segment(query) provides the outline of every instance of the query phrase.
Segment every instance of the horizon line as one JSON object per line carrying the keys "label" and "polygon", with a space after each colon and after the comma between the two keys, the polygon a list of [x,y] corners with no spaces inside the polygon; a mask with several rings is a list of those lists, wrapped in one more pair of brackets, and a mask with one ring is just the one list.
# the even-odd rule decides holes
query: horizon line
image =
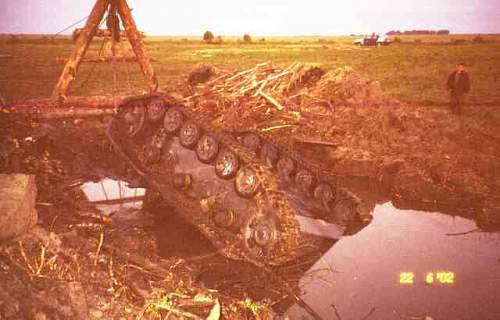
{"label": "horizon line", "polygon": [[[326,37],[353,36],[368,35],[372,33],[356,33],[331,34],[254,34],[250,33],[234,34],[214,34],[214,36],[231,37],[240,37],[246,34],[248,34],[253,37]],[[462,35],[500,35],[500,31],[496,32],[459,32],[455,33],[450,31],[450,34],[404,34],[405,31],[412,31],[416,30],[420,31],[424,31],[424,29],[416,29],[401,31],[403,33],[392,35],[395,36],[439,36]],[[53,36],[64,37],[71,36],[73,33],[64,33],[60,34],[52,33],[24,32],[20,33],[0,32],[0,36],[9,35],[32,36],[30,35],[45,36]],[[196,37],[203,38],[203,34],[205,31],[199,34],[163,34],[149,33],[139,30],[147,35],[145,36],[158,37]],[[375,34],[381,34],[385,35],[393,30],[385,32],[375,32]],[[436,30],[428,30],[431,31],[438,31]]]}

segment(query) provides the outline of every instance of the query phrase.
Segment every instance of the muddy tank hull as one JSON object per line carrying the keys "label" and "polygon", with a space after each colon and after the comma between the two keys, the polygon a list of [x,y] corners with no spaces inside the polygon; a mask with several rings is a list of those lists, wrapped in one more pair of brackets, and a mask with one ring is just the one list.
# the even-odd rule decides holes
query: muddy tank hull
{"label": "muddy tank hull", "polygon": [[294,261],[316,249],[314,239],[319,236],[334,239],[341,237],[347,225],[356,218],[357,204],[355,200],[341,196],[342,192],[308,171],[296,166],[292,160],[263,137],[248,132],[238,133],[224,131],[222,126],[214,126],[209,119],[202,119],[188,107],[165,95],[135,97],[125,100],[107,130],[107,136],[119,155],[151,190],[155,191],[159,200],[168,202],[180,212],[186,220],[196,226],[222,253],[231,258],[240,258],[264,265],[282,265]]}

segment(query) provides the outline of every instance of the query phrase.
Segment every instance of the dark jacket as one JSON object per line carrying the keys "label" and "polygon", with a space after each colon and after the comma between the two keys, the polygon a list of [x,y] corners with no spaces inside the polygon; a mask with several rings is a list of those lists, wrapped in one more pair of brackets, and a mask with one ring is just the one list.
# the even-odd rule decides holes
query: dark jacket
{"label": "dark jacket", "polygon": [[457,71],[454,71],[449,75],[447,83],[447,89],[451,91],[453,94],[462,95],[466,93],[470,90],[470,80],[468,75],[465,71],[457,76],[459,77],[457,79],[456,77]]}

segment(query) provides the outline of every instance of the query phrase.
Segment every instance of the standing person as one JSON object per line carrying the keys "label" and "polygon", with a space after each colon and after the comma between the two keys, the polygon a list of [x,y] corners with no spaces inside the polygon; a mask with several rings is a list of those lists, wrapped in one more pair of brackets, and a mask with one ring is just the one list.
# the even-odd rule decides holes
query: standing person
{"label": "standing person", "polygon": [[468,75],[465,69],[465,63],[458,63],[455,70],[449,76],[447,82],[447,90],[450,91],[450,108],[452,113],[457,115],[461,114],[461,105],[466,94],[470,89],[470,80]]}

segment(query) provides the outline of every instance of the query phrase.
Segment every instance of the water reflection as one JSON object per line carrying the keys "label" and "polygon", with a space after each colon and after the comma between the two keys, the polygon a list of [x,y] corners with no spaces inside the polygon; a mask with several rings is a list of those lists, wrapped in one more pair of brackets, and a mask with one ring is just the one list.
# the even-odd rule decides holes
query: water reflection
{"label": "water reflection", "polygon": [[[373,222],[354,236],[341,238],[311,269],[310,273],[322,269],[322,275],[312,282],[307,276],[302,280],[303,298],[326,319],[336,319],[334,305],[342,319],[362,319],[368,315],[368,319],[410,319],[427,316],[437,319],[500,319],[500,233],[480,233],[476,232],[454,236],[450,235],[478,228],[474,222],[463,218],[439,214],[396,209],[391,203],[375,206]],[[455,284],[426,284],[426,275],[430,272],[448,271],[455,273]],[[414,276],[414,284],[400,284],[400,272],[411,272]],[[308,316],[299,307],[291,307],[290,312],[295,319]]]}
{"label": "water reflection", "polygon": [[126,182],[107,178],[97,182],[88,182],[82,185],[81,189],[86,195],[88,200],[96,205],[96,208],[106,215],[116,212],[130,212],[134,210],[142,208],[143,201],[142,200],[146,192],[145,188],[130,188]]}

